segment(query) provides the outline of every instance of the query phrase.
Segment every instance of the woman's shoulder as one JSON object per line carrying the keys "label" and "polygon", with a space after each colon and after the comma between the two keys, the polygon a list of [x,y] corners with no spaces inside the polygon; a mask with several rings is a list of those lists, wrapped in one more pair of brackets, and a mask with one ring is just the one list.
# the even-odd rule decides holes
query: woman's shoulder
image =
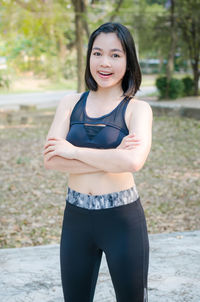
{"label": "woman's shoulder", "polygon": [[125,116],[126,124],[129,125],[128,127],[130,130],[130,125],[132,122],[136,123],[140,123],[145,120],[145,121],[149,121],[149,123],[151,123],[153,119],[153,115],[151,107],[148,102],[134,98],[132,98],[129,102]]}
{"label": "woman's shoulder", "polygon": [[57,109],[65,114],[66,112],[71,113],[73,109],[76,104],[80,99],[82,95],[85,92],[75,93],[77,92],[73,92],[68,94],[67,94],[63,96],[58,104]]}
{"label": "woman's shoulder", "polygon": [[60,101],[60,105],[61,105],[69,109],[70,108],[74,106],[80,99],[81,96],[83,92],[79,93],[72,92],[74,93],[70,93],[65,95],[64,96]]}
{"label": "woman's shoulder", "polygon": [[148,102],[136,98],[132,98],[129,103],[129,109],[132,114],[136,114],[137,115],[138,113],[145,112],[151,114],[152,114],[152,110],[151,107]]}

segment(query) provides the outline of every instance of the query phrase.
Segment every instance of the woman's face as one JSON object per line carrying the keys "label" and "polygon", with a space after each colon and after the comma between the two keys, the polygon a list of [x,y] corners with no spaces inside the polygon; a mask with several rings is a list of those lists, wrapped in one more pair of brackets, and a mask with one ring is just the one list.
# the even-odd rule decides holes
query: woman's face
{"label": "woman's face", "polygon": [[94,41],[90,57],[90,71],[92,75],[98,86],[104,88],[108,88],[121,85],[122,80],[126,71],[126,54],[123,49],[123,48],[119,39],[115,33],[100,33]]}

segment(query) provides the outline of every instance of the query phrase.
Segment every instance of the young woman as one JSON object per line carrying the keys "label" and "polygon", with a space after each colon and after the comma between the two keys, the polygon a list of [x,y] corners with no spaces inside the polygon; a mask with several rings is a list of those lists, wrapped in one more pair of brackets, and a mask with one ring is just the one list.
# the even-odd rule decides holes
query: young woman
{"label": "young woman", "polygon": [[52,169],[69,172],[68,186],[61,238],[60,252],[61,276],[65,302],[93,302],[94,293],[103,251],[104,251],[115,292],[117,302],[147,302],[147,282],[149,255],[149,243],[145,217],[138,193],[134,182],[133,173],[141,169],[147,158],[151,145],[152,111],[147,102],[136,100],[134,96],[140,86],[141,80],[141,73],[137,58],[133,39],[128,29],[120,23],[105,23],[93,32],[89,40],[85,76],[86,83],[89,90],[80,94],[71,94],[64,97],[59,104],[44,147],[44,164],[47,169]]}

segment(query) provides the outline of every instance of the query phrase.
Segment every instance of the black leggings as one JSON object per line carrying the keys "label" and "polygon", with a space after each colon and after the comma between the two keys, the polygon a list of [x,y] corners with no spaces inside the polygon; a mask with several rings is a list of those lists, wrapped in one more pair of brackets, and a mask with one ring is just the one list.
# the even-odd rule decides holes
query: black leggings
{"label": "black leggings", "polygon": [[93,210],[79,207],[66,201],[66,206],[64,214],[63,223],[60,246],[60,253],[61,275],[64,298],[65,302],[92,302],[94,295],[100,265],[103,251],[105,253],[106,259],[114,288],[117,302],[147,302],[147,280],[149,260],[149,242],[144,212],[139,198],[135,201],[124,205],[111,208]]}

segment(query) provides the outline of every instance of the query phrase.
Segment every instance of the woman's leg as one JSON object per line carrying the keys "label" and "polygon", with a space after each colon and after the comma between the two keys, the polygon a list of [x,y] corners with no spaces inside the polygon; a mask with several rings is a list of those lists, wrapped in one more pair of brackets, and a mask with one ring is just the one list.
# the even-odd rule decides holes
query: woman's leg
{"label": "woman's leg", "polygon": [[149,243],[145,217],[144,212],[139,199],[132,203],[111,209],[100,210],[101,216],[96,213],[94,221],[96,228],[96,237],[99,241],[99,243],[105,253],[109,270],[115,291],[117,302],[148,302],[147,293],[147,281],[149,258]]}
{"label": "woman's leg", "polygon": [[65,302],[92,302],[102,256],[102,250],[95,246],[90,235],[92,230],[90,217],[87,212],[88,210],[81,209],[73,205],[67,204],[64,215],[62,231],[61,237],[60,252],[61,275],[64,298]]}

